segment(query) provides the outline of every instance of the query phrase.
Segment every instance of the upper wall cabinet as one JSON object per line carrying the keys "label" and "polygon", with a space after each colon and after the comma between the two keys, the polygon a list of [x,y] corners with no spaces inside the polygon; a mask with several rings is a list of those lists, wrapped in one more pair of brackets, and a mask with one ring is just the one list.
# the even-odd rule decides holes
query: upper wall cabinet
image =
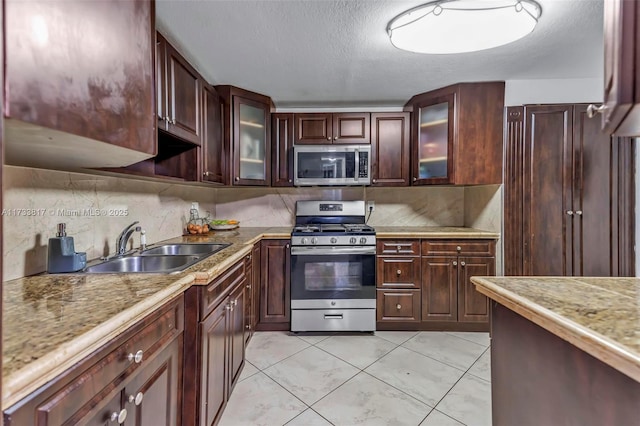
{"label": "upper wall cabinet", "polygon": [[295,130],[294,143],[297,144],[370,144],[370,113],[307,113],[294,115]]}
{"label": "upper wall cabinet", "polygon": [[220,98],[215,89],[210,86],[205,86],[203,92],[203,121],[204,127],[202,149],[202,171],[201,180],[204,182],[225,184],[226,180],[228,163],[223,141],[222,116],[222,106]]}
{"label": "upper wall cabinet", "polygon": [[371,113],[371,122],[372,168],[372,186],[408,186],[410,182],[410,113],[406,112]]}
{"label": "upper wall cabinet", "polygon": [[162,35],[158,33],[156,43],[157,108],[158,129],[189,142],[196,144],[201,144],[201,88],[202,82],[197,72],[166,40]]}
{"label": "upper wall cabinet", "polygon": [[502,182],[502,145],[503,135],[502,128],[504,101],[504,82],[490,82],[486,83],[462,83],[414,96],[406,105],[405,110],[413,112],[412,121],[412,185],[433,184],[454,184],[458,185],[497,184]]}
{"label": "upper wall cabinet", "polygon": [[117,167],[141,161],[156,154],[154,87],[154,64],[155,5],[153,1],[144,0],[132,2],[35,1],[8,0],[3,2],[5,9],[4,31],[6,76],[5,86],[7,127],[6,132],[6,162],[12,164],[61,169],[84,167]]}
{"label": "upper wall cabinet", "polygon": [[271,156],[272,168],[271,175],[273,187],[282,187],[293,186],[293,141],[294,115],[290,113],[274,113],[272,116]]}
{"label": "upper wall cabinet", "polygon": [[619,136],[640,136],[640,76],[637,72],[640,68],[640,6],[636,1],[620,0],[604,0],[604,61],[605,65],[604,76],[604,105],[593,110],[602,112],[602,126],[604,130]]}
{"label": "upper wall cabinet", "polygon": [[223,101],[224,135],[224,145],[230,149],[226,151],[231,153],[231,181],[233,185],[252,185],[269,186],[271,166],[270,161],[270,148],[271,100],[266,96],[231,86],[215,86]]}

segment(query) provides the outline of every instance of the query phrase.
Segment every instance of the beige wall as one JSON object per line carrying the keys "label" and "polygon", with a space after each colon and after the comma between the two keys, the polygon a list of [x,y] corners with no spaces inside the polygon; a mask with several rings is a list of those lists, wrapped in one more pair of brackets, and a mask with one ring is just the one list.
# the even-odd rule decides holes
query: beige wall
{"label": "beige wall", "polygon": [[[55,235],[57,222],[67,222],[68,235],[74,237],[76,251],[85,251],[89,260],[114,252],[115,240],[122,229],[137,219],[146,231],[148,244],[180,235],[188,218],[191,201],[199,201],[201,214],[208,210],[216,219],[239,219],[242,226],[290,226],[294,225],[295,201],[300,200],[369,200],[375,202],[375,209],[368,223],[374,226],[467,226],[499,232],[501,224],[501,185],[476,187],[350,188],[212,188],[143,181],[132,179],[6,166],[3,175],[4,213],[4,259],[3,279],[8,280],[45,271],[48,239]],[[126,211],[126,216],[110,215],[109,209]],[[139,245],[139,234],[133,234],[134,245]],[[106,215],[95,216],[96,211],[106,211]],[[21,215],[17,215],[21,209],[26,209]]]}

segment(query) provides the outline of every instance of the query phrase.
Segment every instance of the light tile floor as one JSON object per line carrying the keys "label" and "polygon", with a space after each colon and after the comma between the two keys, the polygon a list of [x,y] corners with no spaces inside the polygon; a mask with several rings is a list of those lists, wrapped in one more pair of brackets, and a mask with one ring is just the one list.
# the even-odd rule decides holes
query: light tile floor
{"label": "light tile floor", "polygon": [[491,425],[490,351],[488,333],[432,332],[377,332],[373,334],[293,334],[282,332],[261,332],[254,335],[247,349],[245,366],[220,422],[220,426],[306,426],[325,425],[348,426],[352,425],[469,426]]}

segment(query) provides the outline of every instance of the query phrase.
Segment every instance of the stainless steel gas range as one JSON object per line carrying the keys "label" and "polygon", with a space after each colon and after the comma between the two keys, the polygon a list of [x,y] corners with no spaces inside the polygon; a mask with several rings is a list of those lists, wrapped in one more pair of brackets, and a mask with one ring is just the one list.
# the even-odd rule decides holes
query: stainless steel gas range
{"label": "stainless steel gas range", "polygon": [[296,224],[291,235],[291,332],[312,331],[375,331],[376,319],[376,288],[375,265],[376,239],[375,230],[365,223],[365,201],[298,201],[296,205]]}

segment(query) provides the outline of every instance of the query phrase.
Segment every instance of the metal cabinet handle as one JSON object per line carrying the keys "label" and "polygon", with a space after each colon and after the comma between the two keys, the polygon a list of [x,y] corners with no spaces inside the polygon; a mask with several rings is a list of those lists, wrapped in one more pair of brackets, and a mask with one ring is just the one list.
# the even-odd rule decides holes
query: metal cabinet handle
{"label": "metal cabinet handle", "polygon": [[572,216],[574,215],[574,211],[570,210],[567,210],[566,213],[567,215]]}
{"label": "metal cabinet handle", "polygon": [[461,261],[460,264],[463,268],[466,264],[464,261]]}
{"label": "metal cabinet handle", "polygon": [[292,181],[292,179],[288,179],[288,183],[291,183]]}
{"label": "metal cabinet handle", "polygon": [[206,171],[202,174],[206,177],[210,176],[211,173],[208,171]]}
{"label": "metal cabinet handle", "polygon": [[584,213],[580,210],[576,210],[578,211],[575,211],[575,214],[579,216],[582,216],[583,214]]}
{"label": "metal cabinet handle", "polygon": [[372,179],[372,182],[375,183],[377,182],[377,179]]}
{"label": "metal cabinet handle", "polygon": [[164,121],[170,124],[171,122],[170,118],[168,117],[164,117]]}
{"label": "metal cabinet handle", "polygon": [[593,118],[595,115],[599,113],[603,113],[607,106],[603,104],[599,106],[595,106],[594,104],[590,104],[587,108],[586,113],[589,118]]}
{"label": "metal cabinet handle", "polygon": [[413,177],[413,180],[414,182],[417,181],[417,177]]}
{"label": "metal cabinet handle", "polygon": [[125,422],[127,415],[127,410],[123,409],[119,412],[113,412],[110,417],[110,422],[116,422],[116,420],[118,424],[121,424]]}
{"label": "metal cabinet handle", "polygon": [[141,392],[139,392],[135,395],[129,395],[128,400],[129,403],[133,403],[137,406],[138,406],[142,403],[144,396],[145,395]]}
{"label": "metal cabinet handle", "polygon": [[250,330],[250,324],[246,324],[245,328],[249,330]]}
{"label": "metal cabinet handle", "polygon": [[330,141],[331,139],[331,137],[327,137],[327,140]]}
{"label": "metal cabinet handle", "polygon": [[334,140],[338,140],[338,136],[334,136],[333,140],[334,138]]}
{"label": "metal cabinet handle", "polygon": [[453,261],[453,266],[457,266],[458,262],[457,261]]}
{"label": "metal cabinet handle", "polygon": [[170,122],[170,123],[174,125],[176,124],[176,120],[175,117],[173,117]]}
{"label": "metal cabinet handle", "polygon": [[397,275],[400,276],[402,272],[399,268],[396,272]]}
{"label": "metal cabinet handle", "polygon": [[229,305],[231,304],[227,304],[225,307],[226,310],[232,310],[231,306]]}
{"label": "metal cabinet handle", "polygon": [[456,249],[457,251],[461,251],[462,247],[461,249],[461,246],[457,246]]}
{"label": "metal cabinet handle", "polygon": [[397,310],[400,310],[402,308],[401,304],[397,304],[396,306]]}
{"label": "metal cabinet handle", "polygon": [[237,306],[238,302],[238,301],[236,298],[233,302],[232,300],[233,305],[236,306]]}
{"label": "metal cabinet handle", "polygon": [[127,357],[128,361],[133,362],[134,362],[137,364],[141,363],[143,359],[143,352],[142,350],[138,350],[135,354],[131,353],[129,353]]}
{"label": "metal cabinet handle", "polygon": [[235,179],[236,182],[240,180],[240,178],[236,176]]}
{"label": "metal cabinet handle", "polygon": [[246,287],[247,289],[251,289],[251,285],[247,284]]}

